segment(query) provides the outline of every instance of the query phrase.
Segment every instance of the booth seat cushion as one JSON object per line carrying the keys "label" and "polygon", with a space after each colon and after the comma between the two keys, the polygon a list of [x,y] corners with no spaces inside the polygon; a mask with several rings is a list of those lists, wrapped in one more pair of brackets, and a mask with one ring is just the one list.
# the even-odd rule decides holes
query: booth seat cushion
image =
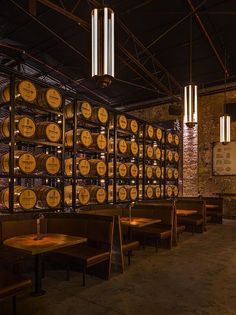
{"label": "booth seat cushion", "polygon": [[190,216],[178,218],[178,223],[188,225],[202,225],[203,223],[204,222],[202,217],[197,215],[192,215],[194,216]]}
{"label": "booth seat cushion", "polygon": [[85,244],[77,246],[73,246],[55,251],[58,254],[62,254],[72,258],[78,259],[77,260],[87,267],[92,266],[99,263],[110,259],[110,252],[106,250],[89,246]]}
{"label": "booth seat cushion", "polygon": [[140,243],[138,241],[134,241],[124,240],[122,242],[122,248],[123,252],[131,251],[137,249],[139,247]]}
{"label": "booth seat cushion", "polygon": [[151,227],[147,226],[149,227],[145,227],[141,229],[140,228],[140,233],[142,233],[150,236],[151,237],[156,237],[160,239],[166,239],[171,237],[172,233],[171,228],[168,228],[170,229],[154,226],[156,227],[149,226]]}

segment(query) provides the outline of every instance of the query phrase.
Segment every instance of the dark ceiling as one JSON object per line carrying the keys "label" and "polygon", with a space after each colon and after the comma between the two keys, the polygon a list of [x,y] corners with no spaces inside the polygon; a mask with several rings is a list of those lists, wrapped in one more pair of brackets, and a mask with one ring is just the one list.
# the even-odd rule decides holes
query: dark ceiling
{"label": "dark ceiling", "polygon": [[[235,39],[236,23],[236,0],[131,0],[127,1],[115,0],[108,0],[103,2],[114,9],[116,22],[115,26],[116,54],[115,66],[116,70],[116,78],[109,88],[101,90],[90,77],[91,61],[90,54],[90,13],[93,8],[103,1],[87,0],[1,0],[0,5],[0,26],[1,64],[14,66],[19,62],[27,63],[39,69],[41,73],[35,75],[41,76],[45,71],[65,82],[74,81],[73,85],[81,95],[87,95],[97,101],[106,102],[115,107],[123,106],[127,109],[130,104],[156,99],[160,100],[173,94],[177,95],[182,93],[182,87],[189,82],[190,21],[192,18],[193,81],[203,88],[221,83],[224,77],[224,69],[225,61],[230,80],[234,80],[236,73],[236,43]],[[5,55],[11,56],[16,62],[11,63]]]}

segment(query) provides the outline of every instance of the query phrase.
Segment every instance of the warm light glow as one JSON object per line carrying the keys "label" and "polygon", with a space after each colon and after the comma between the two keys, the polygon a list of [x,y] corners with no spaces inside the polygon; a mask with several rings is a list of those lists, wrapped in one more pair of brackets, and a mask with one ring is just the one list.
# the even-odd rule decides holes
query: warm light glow
{"label": "warm light glow", "polygon": [[226,144],[230,142],[230,116],[226,115],[220,117],[220,142],[224,144]]}
{"label": "warm light glow", "polygon": [[94,9],[91,14],[92,30],[92,77],[97,76],[95,77],[106,79],[102,81],[105,86],[109,85],[111,78],[114,77],[114,12],[109,8],[106,7],[101,9]]}
{"label": "warm light glow", "polygon": [[197,124],[198,116],[197,112],[198,108],[197,91],[197,86],[192,84],[189,85],[184,87],[184,122],[189,128],[193,127]]}

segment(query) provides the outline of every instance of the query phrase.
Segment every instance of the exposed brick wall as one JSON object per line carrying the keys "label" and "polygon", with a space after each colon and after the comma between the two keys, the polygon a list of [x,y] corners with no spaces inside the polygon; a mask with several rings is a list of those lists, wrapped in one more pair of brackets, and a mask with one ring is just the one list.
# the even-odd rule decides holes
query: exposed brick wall
{"label": "exposed brick wall", "polygon": [[[187,130],[185,126],[183,129],[183,140],[185,149],[183,153],[180,147],[180,153],[183,159],[183,165],[180,170],[180,175],[182,172],[183,180],[183,195],[197,195],[198,192],[204,196],[215,196],[220,193],[236,194],[236,176],[213,176],[212,171],[212,149],[213,143],[219,141],[219,117],[224,113],[224,93],[219,93],[206,96],[199,97],[199,113],[198,136],[198,141],[196,135],[197,135],[196,128],[192,130]],[[168,114],[168,104],[159,106],[146,109],[132,112],[136,117],[142,118],[150,122],[156,122],[178,118]],[[225,215],[236,215],[236,196],[226,196],[224,209]],[[231,91],[226,93],[227,102],[236,102],[236,89],[235,91]],[[231,123],[231,139],[236,141],[236,123]],[[199,153],[197,154],[197,141],[198,145]],[[180,178],[180,185],[182,181],[182,178]],[[198,164],[197,161],[197,156],[198,154]]]}

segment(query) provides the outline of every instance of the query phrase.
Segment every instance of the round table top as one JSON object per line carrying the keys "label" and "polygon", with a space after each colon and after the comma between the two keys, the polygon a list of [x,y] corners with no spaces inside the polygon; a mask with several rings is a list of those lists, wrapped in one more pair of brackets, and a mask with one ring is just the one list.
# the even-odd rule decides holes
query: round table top
{"label": "round table top", "polygon": [[32,255],[34,255],[52,251],[59,248],[70,246],[86,242],[87,240],[85,237],[65,235],[63,234],[41,234],[42,239],[37,239],[37,234],[30,234],[28,235],[22,235],[13,237],[4,241],[4,245],[6,245],[26,252]]}

